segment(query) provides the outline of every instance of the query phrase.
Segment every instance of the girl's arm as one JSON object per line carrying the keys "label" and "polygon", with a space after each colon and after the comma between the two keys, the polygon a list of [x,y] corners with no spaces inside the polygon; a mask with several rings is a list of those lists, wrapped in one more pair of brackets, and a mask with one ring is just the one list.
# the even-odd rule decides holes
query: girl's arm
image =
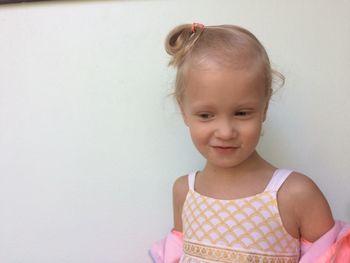
{"label": "girl's arm", "polygon": [[173,206],[174,226],[174,230],[180,232],[182,232],[183,228],[182,227],[182,210],[185,199],[189,188],[188,187],[188,176],[183,176],[178,178],[175,182],[173,186]]}
{"label": "girl's arm", "polygon": [[304,175],[299,173],[293,172],[287,180],[285,187],[281,187],[281,192],[286,196],[288,193],[289,197],[283,199],[290,201],[288,205],[292,208],[292,215],[297,226],[300,237],[310,242],[313,242],[318,239],[334,226],[334,220],[328,202],[318,187],[311,179]]}
{"label": "girl's arm", "polygon": [[164,238],[154,243],[149,251],[154,263],[166,263],[173,262],[171,263],[179,262],[180,258],[181,258],[183,249],[182,248],[183,244],[182,225],[181,215],[182,211],[182,207],[185,200],[188,189],[187,176],[184,176],[177,179],[174,184],[173,189],[173,198],[174,220],[174,229]]}

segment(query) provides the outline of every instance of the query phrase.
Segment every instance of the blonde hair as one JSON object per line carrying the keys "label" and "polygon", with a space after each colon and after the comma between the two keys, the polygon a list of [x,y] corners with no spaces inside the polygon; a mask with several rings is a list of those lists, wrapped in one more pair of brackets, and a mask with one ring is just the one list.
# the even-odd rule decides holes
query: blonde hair
{"label": "blonde hair", "polygon": [[258,65],[264,77],[265,85],[265,93],[269,100],[272,94],[272,82],[273,76],[277,76],[281,81],[283,86],[284,80],[283,75],[272,69],[270,63],[266,50],[257,38],[249,31],[241,27],[233,25],[225,25],[205,27],[194,27],[194,24],[184,24],[178,26],[171,30],[166,39],[165,46],[166,51],[171,57],[169,64],[177,68],[174,96],[178,102],[181,102],[184,91],[185,70],[190,63],[191,65],[202,64],[208,58],[216,62],[226,66],[233,66],[237,68],[249,68]]}

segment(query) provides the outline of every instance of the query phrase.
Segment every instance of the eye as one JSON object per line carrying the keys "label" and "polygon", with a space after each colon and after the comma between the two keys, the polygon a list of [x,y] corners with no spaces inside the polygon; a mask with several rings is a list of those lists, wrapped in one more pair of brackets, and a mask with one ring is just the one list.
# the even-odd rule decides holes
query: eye
{"label": "eye", "polygon": [[245,117],[249,116],[251,112],[250,111],[242,110],[243,111],[239,111],[235,113],[235,116],[241,117]]}
{"label": "eye", "polygon": [[213,114],[207,113],[200,113],[199,112],[198,117],[203,120],[207,120],[213,117]]}

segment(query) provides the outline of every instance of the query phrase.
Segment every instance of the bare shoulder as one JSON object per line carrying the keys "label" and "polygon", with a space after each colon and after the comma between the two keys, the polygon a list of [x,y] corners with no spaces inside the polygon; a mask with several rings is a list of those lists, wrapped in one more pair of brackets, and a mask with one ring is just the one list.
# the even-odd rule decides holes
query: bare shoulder
{"label": "bare shoulder", "polygon": [[303,206],[305,201],[305,204],[321,202],[327,202],[323,194],[317,185],[312,179],[305,175],[301,173],[297,172],[292,172],[289,176],[286,181],[282,186],[280,190],[282,192],[288,193],[296,202],[299,206]]}
{"label": "bare shoulder", "polygon": [[188,178],[187,174],[176,179],[173,186],[173,201],[174,209],[182,210],[183,203],[185,202],[186,197],[188,190]]}
{"label": "bare shoulder", "polygon": [[183,205],[184,203],[189,189],[188,184],[188,177],[187,175],[177,178],[173,185],[173,207],[174,225],[174,229],[181,232],[182,230],[182,217],[181,219]]}
{"label": "bare shoulder", "polygon": [[331,228],[334,224],[334,222],[330,207],[325,197],[319,188],[312,179],[305,175],[297,172],[293,172],[282,186],[279,195],[283,202],[292,210],[292,214],[297,225],[298,225],[300,236],[311,242],[315,241]]}
{"label": "bare shoulder", "polygon": [[300,199],[304,199],[309,197],[314,194],[319,193],[321,192],[317,185],[316,185],[312,179],[305,175],[301,173],[296,172],[292,172],[289,176],[286,181],[282,186],[280,190],[283,191],[288,191],[289,194],[293,195],[293,197]]}
{"label": "bare shoulder", "polygon": [[183,175],[185,176],[178,177],[175,181],[173,185],[173,195],[174,201],[181,202],[177,204],[179,204],[183,203],[189,189],[188,184],[188,177],[187,175]]}

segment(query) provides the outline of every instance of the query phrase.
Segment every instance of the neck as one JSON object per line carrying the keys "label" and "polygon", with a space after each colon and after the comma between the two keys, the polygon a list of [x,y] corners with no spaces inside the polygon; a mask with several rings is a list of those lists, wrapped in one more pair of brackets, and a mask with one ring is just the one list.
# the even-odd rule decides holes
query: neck
{"label": "neck", "polygon": [[207,162],[202,172],[206,176],[215,176],[217,179],[219,175],[223,180],[224,178],[241,177],[247,174],[251,174],[253,170],[254,171],[262,169],[269,167],[271,167],[271,165],[261,158],[259,154],[255,151],[254,151],[250,157],[239,165],[232,167],[218,167]]}

